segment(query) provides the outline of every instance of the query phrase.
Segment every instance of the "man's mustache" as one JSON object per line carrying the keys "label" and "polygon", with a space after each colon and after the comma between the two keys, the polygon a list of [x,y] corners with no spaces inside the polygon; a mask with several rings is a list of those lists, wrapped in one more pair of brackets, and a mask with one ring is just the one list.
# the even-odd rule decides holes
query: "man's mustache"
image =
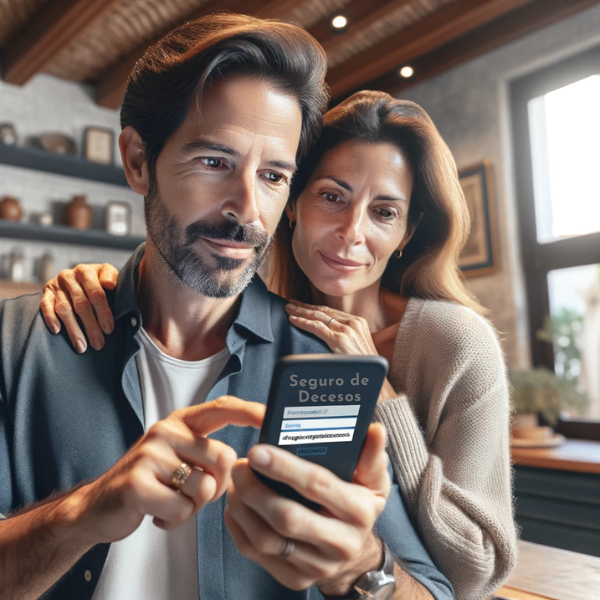
{"label": "man's mustache", "polygon": [[254,225],[242,225],[227,221],[216,224],[209,223],[202,221],[198,221],[187,226],[185,232],[185,239],[186,245],[191,245],[200,238],[207,238],[217,240],[231,241],[248,244],[260,248],[269,244],[270,237],[266,231]]}

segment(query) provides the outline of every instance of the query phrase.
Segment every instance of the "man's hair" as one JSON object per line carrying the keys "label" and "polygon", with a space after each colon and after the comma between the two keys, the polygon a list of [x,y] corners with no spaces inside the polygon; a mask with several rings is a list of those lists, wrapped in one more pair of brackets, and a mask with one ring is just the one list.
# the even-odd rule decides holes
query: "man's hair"
{"label": "man's hair", "polygon": [[128,80],[121,110],[121,128],[131,125],[142,138],[149,171],[152,178],[157,159],[166,141],[183,121],[192,102],[201,99],[203,90],[216,80],[240,75],[256,77],[270,82],[283,92],[297,99],[302,113],[302,126],[297,158],[298,163],[320,132],[329,94],[324,79],[326,71],[326,57],[323,49],[314,38],[301,28],[291,24],[220,12],[188,23],[174,30],[149,49],[133,68]]}

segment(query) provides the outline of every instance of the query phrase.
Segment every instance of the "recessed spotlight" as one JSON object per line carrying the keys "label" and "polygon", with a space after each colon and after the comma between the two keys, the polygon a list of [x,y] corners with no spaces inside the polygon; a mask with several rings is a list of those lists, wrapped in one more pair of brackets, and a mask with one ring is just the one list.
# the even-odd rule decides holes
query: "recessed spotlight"
{"label": "recessed spotlight", "polygon": [[412,67],[408,66],[405,66],[401,68],[399,72],[402,77],[406,78],[410,78],[414,73],[414,71]]}
{"label": "recessed spotlight", "polygon": [[348,25],[348,18],[343,15],[339,14],[334,16],[331,19],[331,26],[336,29],[338,30],[343,29]]}

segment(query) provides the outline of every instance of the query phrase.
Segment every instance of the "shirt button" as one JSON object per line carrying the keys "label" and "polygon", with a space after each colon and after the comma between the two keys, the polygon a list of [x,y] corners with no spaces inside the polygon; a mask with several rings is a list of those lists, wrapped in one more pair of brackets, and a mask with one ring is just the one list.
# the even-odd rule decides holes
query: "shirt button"
{"label": "shirt button", "polygon": [[137,320],[134,316],[131,320],[131,323],[132,327],[136,327],[137,325]]}
{"label": "shirt button", "polygon": [[90,570],[86,570],[84,574],[84,577],[87,582],[90,582],[92,578],[92,575]]}

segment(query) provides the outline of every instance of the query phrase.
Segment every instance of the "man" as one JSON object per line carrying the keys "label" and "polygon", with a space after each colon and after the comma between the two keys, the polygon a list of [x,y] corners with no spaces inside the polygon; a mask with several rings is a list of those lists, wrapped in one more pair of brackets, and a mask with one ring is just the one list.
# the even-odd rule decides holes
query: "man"
{"label": "man", "polygon": [[[434,567],[408,521],[396,485],[391,493],[382,427],[372,425],[353,485],[341,481],[325,470],[275,448],[256,447],[257,429],[262,420],[271,372],[279,355],[324,352],[324,344],[289,325],[280,299],[270,294],[254,275],[267,252],[284,206],[297,161],[317,134],[326,99],[324,53],[312,38],[295,26],[225,14],[190,23],[165,38],[138,63],[129,82],[121,114],[123,131],[118,141],[130,187],[145,197],[148,238],[123,269],[111,302],[116,328],[99,353],[76,354],[64,335],[50,336],[37,311],[37,295],[4,303],[0,317],[0,511],[10,517],[0,523],[0,598],[132,599],[199,598],[203,600],[353,597],[352,584],[367,572],[396,577],[396,598],[451,598],[450,584]],[[327,509],[319,515],[266,489],[253,474],[249,466],[288,483]],[[382,561],[392,555],[372,532],[377,518],[376,529],[400,561]]]}

